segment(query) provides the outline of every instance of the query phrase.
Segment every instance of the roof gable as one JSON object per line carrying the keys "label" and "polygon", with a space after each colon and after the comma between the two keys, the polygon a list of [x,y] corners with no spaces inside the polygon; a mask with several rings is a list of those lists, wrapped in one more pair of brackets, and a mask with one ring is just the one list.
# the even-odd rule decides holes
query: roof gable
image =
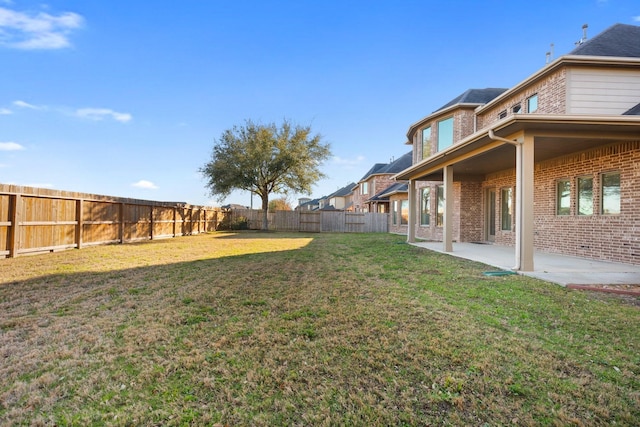
{"label": "roof gable", "polygon": [[640,57],[640,27],[636,26],[618,23],[608,28],[591,39],[589,39],[575,48],[569,55],[598,56],[627,57]]}

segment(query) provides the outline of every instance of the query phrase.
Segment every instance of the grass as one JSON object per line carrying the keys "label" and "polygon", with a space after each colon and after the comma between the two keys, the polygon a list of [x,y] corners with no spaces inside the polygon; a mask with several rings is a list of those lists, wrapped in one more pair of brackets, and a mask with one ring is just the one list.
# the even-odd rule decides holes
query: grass
{"label": "grass", "polygon": [[339,234],[217,233],[137,244],[105,246],[0,261],[0,424],[5,425],[586,425],[637,425],[640,421],[640,311],[636,298],[573,291],[522,276],[482,276],[487,266],[405,245],[403,237],[385,234]]}

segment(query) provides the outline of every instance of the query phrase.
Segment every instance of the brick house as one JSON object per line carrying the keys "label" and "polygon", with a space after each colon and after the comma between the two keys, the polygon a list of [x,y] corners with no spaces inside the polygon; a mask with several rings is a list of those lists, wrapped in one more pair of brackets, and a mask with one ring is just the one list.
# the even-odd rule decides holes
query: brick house
{"label": "brick house", "polygon": [[358,182],[353,188],[352,199],[355,212],[365,212],[386,213],[390,212],[390,205],[388,197],[381,197],[382,193],[397,182],[394,178],[395,175],[408,167],[412,165],[412,152],[408,152],[397,159],[393,160],[389,163],[376,163]]}
{"label": "brick house", "polygon": [[452,251],[452,242],[479,242],[514,246],[516,269],[531,271],[534,267],[534,249],[595,259],[640,264],[640,27],[617,23],[595,37],[580,44],[570,53],[555,60],[509,90],[486,91],[487,98],[465,103],[456,100],[409,127],[407,136],[415,154],[412,165],[394,177],[408,182],[408,241],[420,237],[443,241],[444,251]]}

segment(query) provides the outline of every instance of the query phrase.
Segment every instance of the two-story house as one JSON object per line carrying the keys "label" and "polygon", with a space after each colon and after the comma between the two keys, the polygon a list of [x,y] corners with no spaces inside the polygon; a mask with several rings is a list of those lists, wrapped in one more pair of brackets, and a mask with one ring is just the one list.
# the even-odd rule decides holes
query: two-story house
{"label": "two-story house", "polygon": [[389,212],[389,198],[382,196],[383,192],[396,183],[393,176],[412,165],[412,152],[408,152],[402,156],[393,160],[389,163],[377,163],[353,186],[353,202],[356,212],[368,212],[385,213]]}
{"label": "two-story house", "polygon": [[332,208],[332,209],[349,211],[353,210],[352,194],[352,190],[356,183],[351,182],[328,196],[328,206]]}
{"label": "two-story house", "polygon": [[[442,239],[444,251],[452,251],[452,241],[485,242],[514,246],[516,270],[531,271],[534,267],[534,249],[589,258],[640,264],[640,27],[618,23],[593,38],[582,43],[567,55],[558,58],[510,89],[496,93],[493,98],[465,108],[460,101],[446,106],[411,126],[406,134],[415,154],[413,165],[395,176],[398,180],[408,180],[409,204],[408,240],[412,241],[423,232],[425,237]],[[430,227],[421,229],[427,216]]]}

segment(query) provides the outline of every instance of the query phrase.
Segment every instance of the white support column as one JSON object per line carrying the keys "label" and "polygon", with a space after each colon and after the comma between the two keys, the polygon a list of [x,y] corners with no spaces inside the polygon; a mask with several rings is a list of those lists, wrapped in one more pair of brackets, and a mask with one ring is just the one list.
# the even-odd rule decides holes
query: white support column
{"label": "white support column", "polygon": [[454,208],[453,197],[453,165],[444,166],[443,172],[444,190],[444,202],[443,225],[443,250],[446,252],[452,252],[453,250],[452,244],[453,236],[453,212]]}
{"label": "white support column", "polygon": [[534,271],[534,164],[534,136],[525,134],[524,141],[521,145],[522,146],[521,169],[521,210],[522,208],[520,223],[516,225],[520,236],[520,269],[523,271]]}
{"label": "white support column", "polygon": [[408,187],[408,200],[409,206],[408,219],[407,242],[411,243],[415,242],[416,218],[417,217],[416,212],[417,207],[416,204],[416,197],[415,180],[409,180]]}

